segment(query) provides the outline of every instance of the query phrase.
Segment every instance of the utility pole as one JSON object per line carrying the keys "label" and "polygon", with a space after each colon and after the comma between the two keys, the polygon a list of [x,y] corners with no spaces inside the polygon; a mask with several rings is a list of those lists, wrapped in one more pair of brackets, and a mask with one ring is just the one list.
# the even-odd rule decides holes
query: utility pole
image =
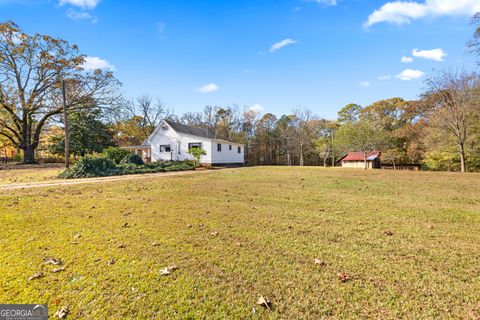
{"label": "utility pole", "polygon": [[62,85],[62,93],[63,113],[64,120],[65,150],[65,167],[68,168],[70,167],[70,154],[69,133],[68,123],[67,112],[67,106],[66,97],[65,82],[63,77],[61,81]]}
{"label": "utility pole", "polygon": [[335,162],[334,145],[334,127],[332,127],[331,130],[331,147],[332,167],[335,167]]}

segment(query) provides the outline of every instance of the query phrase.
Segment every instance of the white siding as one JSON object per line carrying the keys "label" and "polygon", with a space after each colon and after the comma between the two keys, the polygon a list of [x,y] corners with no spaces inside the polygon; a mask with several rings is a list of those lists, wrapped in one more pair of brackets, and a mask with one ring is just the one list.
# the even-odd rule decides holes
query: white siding
{"label": "white siding", "polygon": [[[143,144],[151,146],[151,161],[162,161],[175,160],[179,161],[188,160],[193,160],[192,156],[188,154],[188,147],[189,143],[202,143],[202,149],[208,153],[200,158],[200,162],[207,164],[244,164],[244,146],[239,144],[205,138],[177,132],[164,122],[154,132]],[[160,145],[169,145],[172,152],[160,152]],[[217,143],[222,143],[222,152],[217,151]],[[163,130],[164,125],[168,127],[168,130]],[[240,153],[238,153],[238,147],[242,148]],[[229,151],[229,145],[233,147]]]}
{"label": "white siding", "polygon": [[[146,144],[151,146],[151,160],[156,161],[179,160],[177,161],[189,160],[193,160],[192,156],[188,154],[188,143],[202,143],[202,147],[208,154],[201,157],[201,163],[211,163],[211,152],[207,152],[211,149],[211,140],[205,138],[183,134],[179,134],[169,127],[168,130],[162,130],[162,125],[160,125],[155,132],[146,142]],[[171,148],[171,152],[160,152],[160,145],[170,145]],[[177,151],[180,145],[180,153]]]}
{"label": "white siding", "polygon": [[[358,168],[365,169],[365,165],[364,161],[342,161],[342,167],[351,168]],[[367,163],[368,169],[372,169],[372,166],[373,162],[371,161],[367,161]]]}
{"label": "white siding", "polygon": [[[212,147],[211,151],[212,157],[212,163],[217,164],[235,164],[244,163],[244,146],[237,144],[224,141],[212,140]],[[222,144],[222,152],[217,151],[217,144]],[[238,152],[238,147],[242,148],[239,154]],[[232,146],[232,150],[228,150],[230,145]]]}

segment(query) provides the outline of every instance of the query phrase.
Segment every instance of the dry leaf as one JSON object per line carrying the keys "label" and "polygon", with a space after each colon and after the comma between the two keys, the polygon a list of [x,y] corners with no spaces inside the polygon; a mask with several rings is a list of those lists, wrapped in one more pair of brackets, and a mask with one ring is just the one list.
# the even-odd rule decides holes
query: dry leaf
{"label": "dry leaf", "polygon": [[261,306],[266,308],[271,309],[271,305],[272,305],[271,301],[267,298],[261,295],[260,295],[257,301],[257,305],[261,305]]}
{"label": "dry leaf", "polygon": [[388,236],[393,236],[393,232],[389,230],[385,230],[387,231],[384,231],[384,234]]}
{"label": "dry leaf", "polygon": [[350,276],[347,273],[343,272],[339,272],[337,275],[340,281],[344,283],[350,280]]}
{"label": "dry leaf", "polygon": [[43,259],[45,260],[45,264],[48,265],[61,265],[62,263],[63,262],[59,259],[53,258],[45,258],[47,259]]}
{"label": "dry leaf", "polygon": [[210,234],[215,237],[218,236],[219,232],[218,234],[218,231],[214,231]]}
{"label": "dry leaf", "polygon": [[62,307],[59,311],[58,309],[54,315],[54,317],[59,317],[57,318],[62,319],[66,318],[69,313],[69,311],[68,307],[64,307],[66,306]]}
{"label": "dry leaf", "polygon": [[126,223],[124,223],[122,227],[127,228],[129,227],[129,225],[127,221]]}
{"label": "dry leaf", "polygon": [[65,270],[65,267],[61,267],[59,268],[54,269],[53,268],[52,273],[58,273]]}
{"label": "dry leaf", "polygon": [[129,209],[123,213],[123,216],[127,216],[131,214],[133,210],[133,208],[131,208]]}
{"label": "dry leaf", "polygon": [[325,266],[326,263],[323,261],[319,259],[315,258],[314,261],[315,265]]}
{"label": "dry leaf", "polygon": [[187,227],[190,228],[193,226],[190,224],[188,224]]}
{"label": "dry leaf", "polygon": [[110,258],[112,259],[108,261],[107,264],[108,265],[112,265],[116,263],[114,262],[116,262],[114,258]]}
{"label": "dry leaf", "polygon": [[154,243],[153,241],[152,246],[157,247],[155,246],[159,246],[159,243],[155,242]]}
{"label": "dry leaf", "polygon": [[167,267],[161,270],[161,275],[169,275],[174,271],[178,269],[178,268],[175,264],[169,267]]}
{"label": "dry leaf", "polygon": [[36,273],[32,276],[27,279],[31,281],[32,280],[38,279],[44,277],[44,274],[41,272],[37,272],[39,273]]}
{"label": "dry leaf", "polygon": [[119,248],[123,248],[121,249],[126,248],[126,245],[125,244],[121,244],[117,247]]}

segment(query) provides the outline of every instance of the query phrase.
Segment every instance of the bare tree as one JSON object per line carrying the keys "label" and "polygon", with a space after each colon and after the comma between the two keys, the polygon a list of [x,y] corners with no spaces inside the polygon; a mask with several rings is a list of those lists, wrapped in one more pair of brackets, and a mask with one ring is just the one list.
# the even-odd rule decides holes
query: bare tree
{"label": "bare tree", "polygon": [[173,110],[169,108],[159,99],[154,99],[147,95],[143,95],[133,100],[128,100],[124,101],[123,108],[126,112],[125,117],[129,119],[136,117],[140,117],[140,120],[138,124],[143,133],[143,137],[148,137],[164,119],[172,119],[174,115]]}
{"label": "bare tree", "polygon": [[470,129],[471,121],[480,110],[480,78],[476,73],[460,72],[455,72],[447,71],[434,78],[427,80],[427,90],[423,95],[424,104],[428,105],[428,113],[429,125],[433,126],[445,132],[454,139],[457,146],[460,159],[460,166],[461,172],[466,172],[466,158],[465,145],[470,134]]}
{"label": "bare tree", "polygon": [[480,56],[480,13],[476,13],[478,14],[475,14],[472,20],[472,24],[476,25],[475,26],[475,30],[472,39],[468,42],[468,46],[472,51],[474,53]]}
{"label": "bare tree", "polygon": [[312,111],[306,108],[298,108],[293,111],[293,125],[295,129],[294,139],[297,149],[298,147],[299,161],[299,165],[304,167],[304,160],[307,147],[312,145],[314,140],[315,127],[314,118]]}

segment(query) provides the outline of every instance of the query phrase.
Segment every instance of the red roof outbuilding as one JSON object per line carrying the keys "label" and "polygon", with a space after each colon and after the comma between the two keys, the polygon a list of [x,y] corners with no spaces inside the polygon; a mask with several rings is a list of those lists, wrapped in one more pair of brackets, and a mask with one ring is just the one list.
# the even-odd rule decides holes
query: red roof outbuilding
{"label": "red roof outbuilding", "polygon": [[[364,156],[366,155],[362,152],[349,152],[346,156],[339,160],[342,161],[364,161]],[[374,160],[379,157],[380,157],[381,152],[379,151],[374,151],[373,152],[369,152],[366,156],[367,160]]]}

